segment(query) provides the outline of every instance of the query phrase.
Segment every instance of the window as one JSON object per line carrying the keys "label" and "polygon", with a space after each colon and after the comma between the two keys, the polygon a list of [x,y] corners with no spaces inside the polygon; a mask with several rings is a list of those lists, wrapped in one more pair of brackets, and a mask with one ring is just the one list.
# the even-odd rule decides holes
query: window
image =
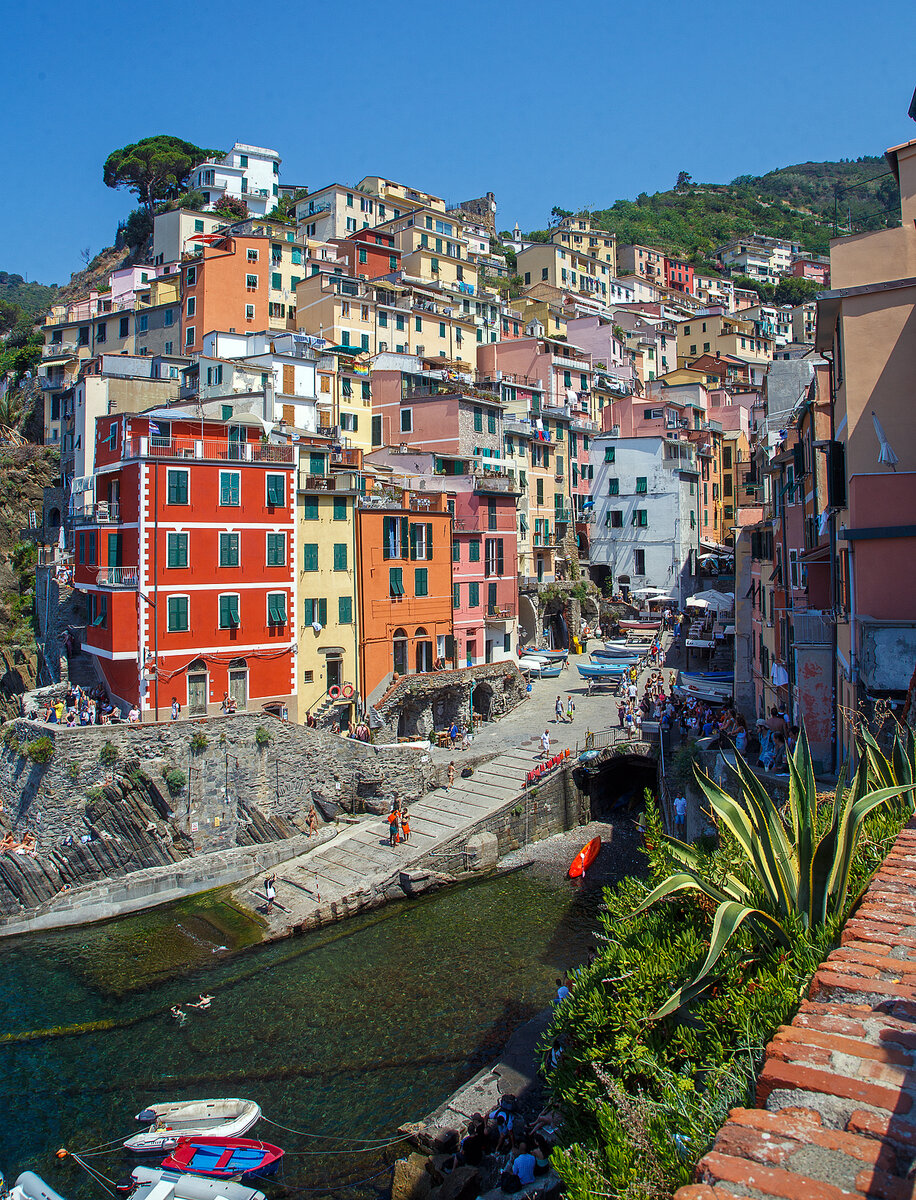
{"label": "window", "polygon": [[122,339],[129,336],[129,317],[123,317],[120,320],[119,335]]}
{"label": "window", "polygon": [[469,542],[469,562],[479,562],[481,558],[481,544],[479,539],[474,539]]}
{"label": "window", "polygon": [[239,610],[239,597],[236,593],[219,596],[219,628],[236,628],[240,625]]}
{"label": "window", "polygon": [[267,566],[286,566],[286,537],[285,533],[267,533]]}
{"label": "window", "polygon": [[637,494],[647,494],[647,477],[637,477],[635,490]]}
{"label": "window", "polygon": [[488,433],[493,434],[497,433],[496,420],[496,413],[490,409],[487,414],[487,429]]}
{"label": "window", "polygon": [[303,572],[317,572],[319,568],[318,557],[318,543],[303,543]]}
{"label": "window", "polygon": [[169,596],[167,606],[167,632],[180,632],[189,630],[189,600],[187,596]]}
{"label": "window", "polygon": [[634,552],[634,575],[645,576],[645,551],[641,549],[636,549]]}
{"label": "window", "polygon": [[97,595],[91,593],[88,597],[88,623],[92,626],[103,628],[107,628],[107,596],[103,594]]}
{"label": "window", "polygon": [[333,519],[336,521],[345,521],[347,518],[347,502],[345,498],[335,496],[333,503]]}
{"label": "window", "polygon": [[196,340],[196,329],[193,325],[186,328],[185,342],[186,346],[190,346],[194,344]]}
{"label": "window", "polygon": [[286,609],[286,594],[282,593],[268,593],[267,598],[268,614],[268,623],[272,625],[285,625],[287,620]]}
{"label": "window", "polygon": [[609,510],[606,516],[606,520],[605,522],[607,527],[618,528],[622,528],[622,512],[619,510]]}
{"label": "window", "polygon": [[363,401],[369,401],[371,398],[371,384],[367,381],[363,381],[361,384],[361,397]]}
{"label": "window", "polygon": [[188,568],[188,533],[174,533],[170,532],[167,536],[167,568]]}
{"label": "window", "polygon": [[316,623],[323,628],[327,623],[327,598],[314,599],[308,598],[302,600],[302,619],[304,625],[312,625]]}
{"label": "window", "polygon": [[274,290],[282,290],[282,275],[278,272],[273,272],[271,275],[271,288]]}
{"label": "window", "polygon": [[246,291],[254,291],[258,289],[258,276],[255,274],[246,274]]}
{"label": "window", "polygon": [[415,332],[422,332],[422,317],[415,317]]}
{"label": "window", "polygon": [[495,576],[501,577],[505,574],[504,557],[504,539],[488,538],[485,545],[485,577]]}
{"label": "window", "polygon": [[233,471],[221,471],[219,476],[220,484],[220,506],[238,506],[240,502],[240,473]]}
{"label": "window", "polygon": [[648,524],[647,516],[648,517],[647,510],[642,510],[638,509],[634,511],[632,523],[634,527],[645,528]]}
{"label": "window", "polygon": [[401,432],[412,432],[412,409],[402,409],[401,412],[400,428]]}
{"label": "window", "polygon": [[189,471],[180,469],[169,469],[167,473],[167,504],[172,505],[188,505],[188,499]]}
{"label": "window", "polygon": [[196,285],[197,279],[197,268],[193,266],[187,269],[186,278],[187,286],[192,287]]}
{"label": "window", "polygon": [[609,478],[608,483],[608,495],[615,496],[619,495],[619,478]]}
{"label": "window", "polygon": [[259,253],[258,249],[254,248],[249,248],[247,251],[247,262],[257,262],[259,257]]}
{"label": "window", "polygon": [[[190,318],[194,316],[196,311],[196,297],[188,297],[186,304],[186,316]],[[139,321],[142,318],[138,318]]]}
{"label": "window", "polygon": [[408,527],[409,523],[407,517],[384,517],[383,522],[383,559],[408,558]]}
{"label": "window", "polygon": [[358,262],[361,264],[367,264],[367,250],[362,248],[358,250]]}
{"label": "window", "polygon": [[604,463],[615,463],[615,447],[609,446],[605,448],[604,457]]}
{"label": "window", "polygon": [[453,586],[453,608],[457,610],[460,608],[460,584],[455,583]]}
{"label": "window", "polygon": [[312,521],[317,521],[319,518],[319,502],[317,497],[305,497],[303,504],[302,514],[303,520]]}
{"label": "window", "polygon": [[171,327],[174,323],[174,310],[170,308],[163,311],[163,323],[165,327]]}
{"label": "window", "polygon": [[399,567],[397,568],[389,568],[389,598],[401,598],[404,596],[403,577],[403,569]]}
{"label": "window", "polygon": [[333,569],[336,571],[346,571],[348,566],[347,543],[335,543],[333,551]]}
{"label": "window", "polygon": [[480,604],[479,583],[475,582],[468,583],[468,608],[477,608]]}
{"label": "window", "polygon": [[239,567],[239,533],[221,532],[219,536],[219,566],[224,567]]}
{"label": "window", "polygon": [[266,479],[266,502],[268,507],[284,507],[286,502],[285,497],[285,487],[286,483],[285,476],[280,474],[267,474]]}
{"label": "window", "polygon": [[420,597],[428,596],[428,568],[417,568],[414,573],[415,585],[415,596]]}
{"label": "window", "polygon": [[107,330],[107,322],[99,322],[96,331],[96,339],[97,345],[106,342]]}
{"label": "window", "polygon": [[245,309],[245,317],[246,321],[253,321],[255,318],[255,306],[252,304],[246,304]]}
{"label": "window", "polygon": [[338,620],[339,624],[352,624],[352,597],[348,596],[341,596],[338,600]]}
{"label": "window", "polygon": [[341,427],[344,431],[351,432],[357,431],[358,427],[358,414],[344,413],[340,414]]}

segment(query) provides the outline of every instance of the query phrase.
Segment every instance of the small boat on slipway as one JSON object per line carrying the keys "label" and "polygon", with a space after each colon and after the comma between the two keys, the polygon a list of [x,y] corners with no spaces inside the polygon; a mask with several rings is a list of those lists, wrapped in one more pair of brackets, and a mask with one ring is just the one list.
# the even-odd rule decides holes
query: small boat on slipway
{"label": "small boat on slipway", "polygon": [[151,1105],[137,1115],[137,1121],[150,1124],[146,1130],[125,1140],[124,1147],[136,1153],[153,1153],[173,1150],[182,1138],[201,1136],[236,1138],[243,1136],[261,1117],[261,1107],[254,1101],[236,1098],[223,1098],[172,1102]]}
{"label": "small boat on slipway", "polygon": [[580,675],[586,679],[621,679],[631,668],[629,662],[607,661],[584,664],[577,663],[576,667]]}

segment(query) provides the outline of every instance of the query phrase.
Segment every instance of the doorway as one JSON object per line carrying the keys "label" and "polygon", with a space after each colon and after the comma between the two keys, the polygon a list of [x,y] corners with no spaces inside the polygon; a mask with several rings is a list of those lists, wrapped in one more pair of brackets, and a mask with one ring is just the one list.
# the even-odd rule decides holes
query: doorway
{"label": "doorway", "polygon": [[424,628],[418,628],[415,633],[416,641],[415,657],[417,673],[430,672],[433,668],[433,644]]}
{"label": "doorway", "polygon": [[343,682],[342,661],[341,657],[328,657],[326,661],[327,675],[327,689],[329,690],[333,687],[341,688]]}
{"label": "doorway", "polygon": [[190,716],[203,716],[207,715],[208,697],[208,677],[206,665],[203,660],[199,659],[191,663],[188,669],[187,687],[188,693],[188,712]]}
{"label": "doorway", "polygon": [[406,631],[402,628],[397,628],[393,636],[393,670],[395,674],[406,675],[408,666],[408,643]]}
{"label": "doorway", "polygon": [[247,663],[243,658],[231,661],[229,669],[229,696],[235,701],[236,711],[242,711],[247,709],[248,697],[248,674]]}

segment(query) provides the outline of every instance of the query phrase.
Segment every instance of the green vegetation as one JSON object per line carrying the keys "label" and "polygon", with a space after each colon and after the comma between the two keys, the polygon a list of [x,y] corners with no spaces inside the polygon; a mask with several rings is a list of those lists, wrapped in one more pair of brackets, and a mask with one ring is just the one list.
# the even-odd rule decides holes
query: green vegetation
{"label": "green vegetation", "polygon": [[116,746],[110,741],[106,741],[99,751],[99,759],[103,766],[113,766],[118,760],[119,756],[119,752]]}
{"label": "green vegetation", "polygon": [[814,299],[823,288],[821,284],[809,279],[790,277],[785,278],[774,284],[739,275],[732,278],[737,288],[755,292],[763,303],[787,304],[793,307]]}
{"label": "green vegetation", "polygon": [[220,153],[202,148],[171,135],[155,135],[111,152],[105,162],[103,169],[103,183],[111,188],[125,187],[136,193],[141,204],[151,209],[159,202],[173,199],[186,191],[191,172],[201,162]]}
{"label": "green vegetation", "polygon": [[214,212],[232,222],[243,220],[249,216],[248,203],[240,198],[224,195],[217,203],[214,208]]}
{"label": "green vegetation", "polygon": [[260,747],[265,747],[269,745],[271,741],[271,737],[268,731],[262,726],[258,726],[255,732],[255,738],[256,744]]}
{"label": "green vegetation", "polygon": [[20,311],[22,318],[34,318],[43,314],[53,302],[57,289],[55,285],[47,285],[25,281],[21,275],[0,271],[0,334],[6,333],[17,324],[20,318],[8,324],[7,310],[11,307]]}
{"label": "green vegetation", "polygon": [[209,744],[209,740],[205,734],[201,731],[197,731],[192,736],[190,740],[190,748],[195,753],[200,753],[207,748]]}
{"label": "green vegetation", "polygon": [[184,772],[176,768],[163,769],[162,775],[170,796],[175,797],[181,793],[185,786],[186,778]]}
{"label": "green vegetation", "polygon": [[[815,793],[806,748],[794,757],[785,819],[738,770],[739,800],[704,781],[721,821],[717,846],[689,848],[665,838],[655,804],[647,804],[645,848],[651,865],[649,884],[631,878],[606,891],[601,950],[594,963],[577,971],[571,996],[556,1011],[547,1037],[562,1039],[563,1053],[549,1081],[565,1117],[564,1146],[553,1155],[570,1200],[611,1194],[625,1200],[655,1200],[690,1182],[694,1167],[733,1105],[753,1103],[753,1086],[766,1043],[778,1025],[790,1021],[814,971],[838,940],[841,924],[912,811],[910,800],[894,799],[916,780],[913,737],[898,743],[889,759],[866,737],[867,765],[846,790],[841,779],[835,795]],[[730,938],[716,938],[735,902],[764,916],[736,921]],[[685,890],[667,885],[674,872],[704,881]],[[760,929],[771,930],[769,907],[778,908],[781,933],[760,938]],[[690,994],[681,990],[684,979],[703,975],[702,960],[710,972]],[[886,793],[882,800],[864,790],[877,784]],[[732,902],[727,889],[742,897]]]}
{"label": "green vegetation", "polygon": [[50,737],[46,736],[41,736],[24,744],[23,753],[36,764],[44,764],[50,761],[54,754],[55,747]]}
{"label": "green vegetation", "polygon": [[[674,190],[652,194],[641,193],[635,200],[617,200],[611,207],[589,213],[596,226],[617,233],[620,244],[642,243],[685,254],[698,265],[707,264],[715,248],[733,238],[758,233],[797,241],[809,252],[825,254],[833,231],[835,194],[840,233],[882,228],[899,224],[899,190],[884,157],[864,157],[854,161],[804,163],[778,169],[761,176],[743,175],[728,184],[693,183],[686,171],[679,174]],[[548,240],[545,230],[526,235],[536,241]],[[572,214],[555,207],[552,215],[559,217]]]}

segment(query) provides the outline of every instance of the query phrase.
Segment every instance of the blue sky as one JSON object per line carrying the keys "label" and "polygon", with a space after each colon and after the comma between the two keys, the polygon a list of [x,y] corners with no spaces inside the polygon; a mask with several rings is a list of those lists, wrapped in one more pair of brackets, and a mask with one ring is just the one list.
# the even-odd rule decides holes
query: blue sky
{"label": "blue sky", "polygon": [[801,0],[754,5],[696,0],[656,0],[655,4],[484,0],[387,5],[306,3],[260,6],[228,0],[167,0],[143,5],[97,0],[89,6],[50,0],[38,5],[0,0],[4,45],[2,148],[6,187],[0,189],[0,268],[46,282],[64,282],[80,265],[80,251],[108,246],[133,197],[102,185],[102,164],[110,150],[155,133],[172,133],[201,145],[227,148],[236,140],[275,147],[283,155],[283,180],[311,187],[378,173],[458,201],[494,190],[500,227],[542,228],[554,204],[573,209],[669,188],[682,168],[697,180],[720,181],[801,161],[860,156],[916,136],[906,112],[916,79],[911,52],[916,41],[916,5],[884,0]]}

